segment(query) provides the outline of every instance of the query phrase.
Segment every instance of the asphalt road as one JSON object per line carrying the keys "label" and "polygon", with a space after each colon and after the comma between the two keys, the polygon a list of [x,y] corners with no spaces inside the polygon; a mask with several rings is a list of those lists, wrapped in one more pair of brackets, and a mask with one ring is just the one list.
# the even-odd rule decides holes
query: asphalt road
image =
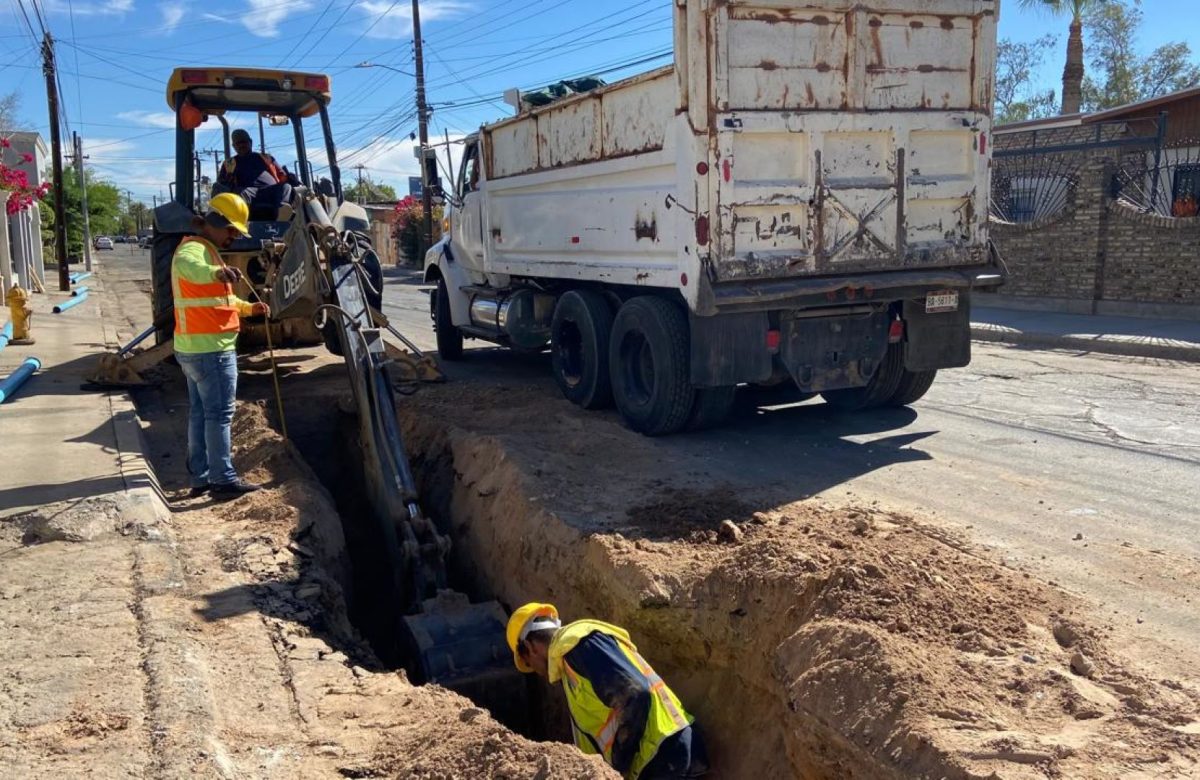
{"label": "asphalt road", "polygon": [[[1200,590],[1200,422],[1196,399],[1200,365],[975,343],[970,367],[943,372],[928,395],[911,409],[851,415],[832,414],[817,400],[788,408],[747,411],[720,430],[674,438],[669,445],[679,457],[708,457],[726,466],[730,483],[787,499],[815,495],[837,500],[867,501],[923,515],[969,542],[993,548],[1008,564],[1087,598],[1112,627],[1114,641],[1142,660],[1194,678],[1194,659],[1200,644],[1196,599]],[[470,341],[466,361],[447,366],[451,379],[477,381],[526,379],[556,394],[545,359],[522,357]],[[434,349],[427,297],[413,273],[389,269],[384,313],[422,348]]]}

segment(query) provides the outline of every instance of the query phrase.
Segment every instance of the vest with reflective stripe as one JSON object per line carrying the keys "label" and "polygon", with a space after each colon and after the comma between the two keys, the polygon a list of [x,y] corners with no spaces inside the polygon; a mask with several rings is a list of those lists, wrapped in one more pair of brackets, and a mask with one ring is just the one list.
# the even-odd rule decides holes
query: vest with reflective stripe
{"label": "vest with reflective stripe", "polygon": [[646,678],[651,690],[651,704],[645,729],[635,757],[626,776],[628,780],[634,780],[653,758],[663,740],[690,725],[694,720],[685,710],[681,702],[639,653],[625,630],[600,621],[582,620],[568,624],[558,631],[549,649],[552,683],[561,678],[572,720],[572,729],[577,748],[586,753],[597,753],[597,747],[607,763],[612,764],[612,751],[619,725],[616,710],[608,708],[596,694],[590,681],[571,668],[564,658],[579,642],[593,632],[602,632],[615,638],[621,650],[631,662]]}
{"label": "vest with reflective stripe", "polygon": [[214,279],[215,271],[223,266],[217,248],[201,237],[185,237],[175,252],[172,261],[171,277],[175,316],[174,350],[183,353],[204,353],[234,350],[240,326],[239,312],[245,304],[234,295],[231,284]]}

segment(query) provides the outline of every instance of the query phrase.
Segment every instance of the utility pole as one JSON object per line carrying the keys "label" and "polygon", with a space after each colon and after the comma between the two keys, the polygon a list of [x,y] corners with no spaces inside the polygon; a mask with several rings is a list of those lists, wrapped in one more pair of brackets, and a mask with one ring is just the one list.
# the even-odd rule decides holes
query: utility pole
{"label": "utility pole", "polygon": [[362,163],[354,166],[358,173],[357,182],[358,204],[363,204],[365,200],[363,186],[363,171],[365,167]]}
{"label": "utility pole", "polygon": [[127,197],[127,209],[131,217],[135,223],[135,232],[140,240],[140,235],[142,228],[140,209],[136,214],[132,207],[133,202],[132,197],[132,192],[128,190],[124,190]]}
{"label": "utility pole", "polygon": [[73,133],[74,162],[81,195],[81,206],[83,222],[83,248],[85,263],[85,270],[92,271],[93,262],[91,245],[90,218],[88,206],[86,174],[84,167],[81,140],[77,133]]}
{"label": "utility pole", "polygon": [[55,236],[55,254],[58,265],[59,287],[60,291],[69,291],[71,286],[67,261],[66,223],[61,140],[59,125],[59,105],[58,101],[56,69],[52,36],[47,31],[42,42],[43,70],[46,80],[52,155],[52,168],[55,220],[54,230]]}
{"label": "utility pole", "polygon": [[422,186],[422,231],[418,261],[422,261],[425,253],[432,244],[432,203],[427,170],[426,155],[428,148],[428,110],[426,102],[422,41],[420,27],[419,0],[412,0],[412,12],[415,70],[416,92],[416,106],[418,114],[418,125],[420,152],[419,156]]}

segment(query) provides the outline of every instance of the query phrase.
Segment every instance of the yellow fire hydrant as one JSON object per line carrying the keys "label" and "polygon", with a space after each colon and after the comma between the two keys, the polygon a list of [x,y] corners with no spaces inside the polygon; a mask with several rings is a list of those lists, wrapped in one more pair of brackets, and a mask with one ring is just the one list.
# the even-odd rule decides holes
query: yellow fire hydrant
{"label": "yellow fire hydrant", "polygon": [[12,336],[9,343],[15,345],[35,343],[30,331],[33,310],[29,303],[30,297],[28,292],[15,284],[9,291],[6,297],[6,302],[10,311],[10,321],[12,325]]}

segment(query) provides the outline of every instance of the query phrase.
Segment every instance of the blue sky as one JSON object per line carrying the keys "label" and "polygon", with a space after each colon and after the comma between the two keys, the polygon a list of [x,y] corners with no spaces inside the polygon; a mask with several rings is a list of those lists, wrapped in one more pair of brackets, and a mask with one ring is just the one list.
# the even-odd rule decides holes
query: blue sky
{"label": "blue sky", "polygon": [[[413,131],[413,78],[384,68],[355,68],[365,60],[411,72],[411,0],[41,0],[45,21],[57,39],[64,100],[70,127],[85,138],[85,151],[97,171],[143,200],[167,190],[172,164],[172,119],[164,100],[164,83],[173,66],[207,64],[287,67],[331,73],[333,79],[332,116],[345,176],[357,175],[349,166],[363,163],[366,175],[402,189],[416,169],[408,134]],[[496,97],[511,86],[529,88],[567,77],[603,71],[609,81],[668,63],[671,43],[670,3],[666,0],[423,0],[421,7],[434,137],[457,136],[509,111]],[[44,134],[48,133],[43,82],[31,39],[15,0],[0,0],[0,94],[16,88],[23,96],[23,116]],[[1146,0],[1140,47],[1147,51],[1169,40],[1200,41],[1200,14],[1194,1]],[[1003,8],[999,35],[1025,41],[1049,32],[1060,35],[1058,51],[1041,72],[1044,87],[1058,86],[1067,21],[1020,9],[1012,1]],[[220,146],[218,133],[201,131],[198,148]],[[290,164],[291,152],[279,147],[281,160]],[[32,17],[31,0],[23,0]]]}

